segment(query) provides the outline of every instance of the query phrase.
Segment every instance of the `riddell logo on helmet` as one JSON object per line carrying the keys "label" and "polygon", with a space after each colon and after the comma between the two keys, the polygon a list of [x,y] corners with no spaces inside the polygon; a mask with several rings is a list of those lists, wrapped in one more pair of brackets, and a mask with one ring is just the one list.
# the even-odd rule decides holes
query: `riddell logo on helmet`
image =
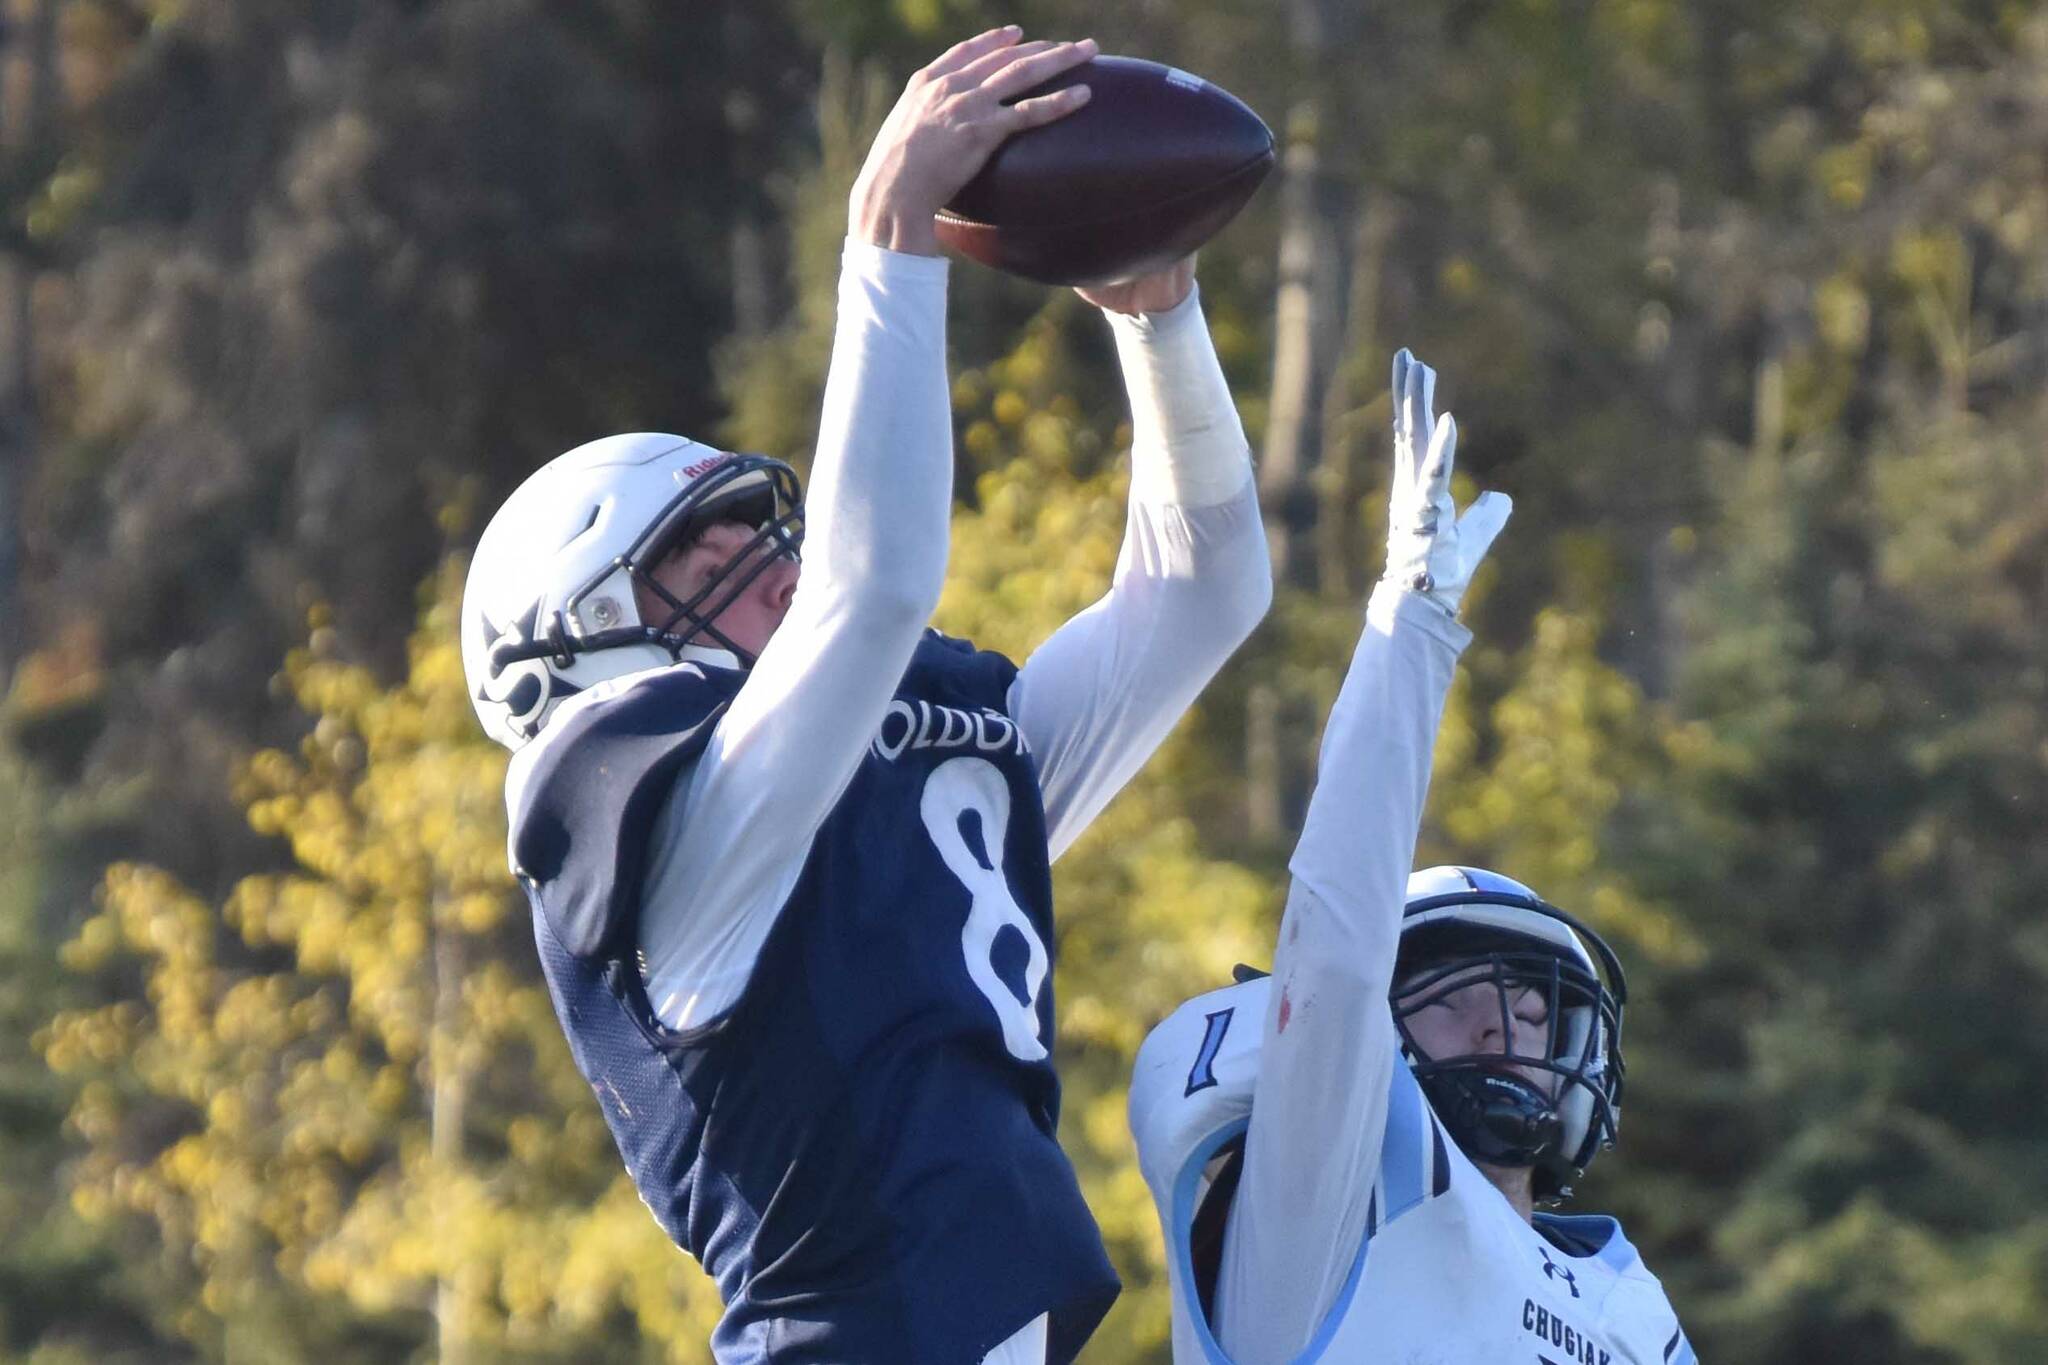
{"label": "riddell logo on helmet", "polygon": [[723,463],[729,458],[726,454],[720,453],[709,458],[684,467],[680,472],[681,477],[688,479],[694,478],[705,473]]}

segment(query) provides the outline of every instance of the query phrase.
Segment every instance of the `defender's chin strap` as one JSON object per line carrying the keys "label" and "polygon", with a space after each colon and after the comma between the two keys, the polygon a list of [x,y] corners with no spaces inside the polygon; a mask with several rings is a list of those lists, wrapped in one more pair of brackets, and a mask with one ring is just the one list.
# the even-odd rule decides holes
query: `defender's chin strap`
{"label": "defender's chin strap", "polygon": [[1557,1106],[1526,1082],[1477,1065],[1448,1067],[1421,1078],[1421,1083],[1441,1119],[1469,1158],[1481,1164],[1512,1167],[1537,1166],[1556,1155],[1563,1137],[1563,1120]]}

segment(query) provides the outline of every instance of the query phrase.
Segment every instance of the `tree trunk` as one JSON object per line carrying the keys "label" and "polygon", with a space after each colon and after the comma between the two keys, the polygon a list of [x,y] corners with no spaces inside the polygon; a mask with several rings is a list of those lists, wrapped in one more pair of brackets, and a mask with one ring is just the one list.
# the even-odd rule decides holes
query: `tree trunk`
{"label": "tree trunk", "polygon": [[[20,585],[22,501],[37,436],[34,382],[33,265],[24,251],[0,262],[0,409],[0,694],[7,689],[26,644]],[[21,166],[32,163],[51,132],[51,113],[55,106],[56,0],[30,0],[26,26],[28,45],[26,54],[8,53],[0,63],[0,110],[23,110],[20,128],[0,128],[0,151],[19,182]]]}
{"label": "tree trunk", "polygon": [[[460,932],[448,923],[445,909],[437,904],[433,927],[433,1018],[430,1039],[430,1148],[436,1183],[444,1186],[466,1163],[465,1133],[468,1079],[460,1061],[461,994],[466,973],[466,947]],[[472,1274],[467,1266],[442,1264],[436,1287],[434,1307],[437,1355],[440,1365],[467,1365],[471,1357],[469,1329]]]}
{"label": "tree trunk", "polygon": [[1332,512],[1318,520],[1315,539],[1318,588],[1326,595],[1351,600],[1366,588],[1366,577],[1381,564],[1377,547],[1359,545],[1357,518],[1351,513],[1360,496],[1358,471],[1361,451],[1370,445],[1369,432],[1381,423],[1368,424],[1363,415],[1382,411],[1372,400],[1384,387],[1390,351],[1377,332],[1381,314],[1380,289],[1397,214],[1385,199],[1375,198],[1364,201],[1352,216],[1355,227],[1349,254],[1350,291],[1344,307],[1344,328],[1338,359],[1322,405],[1322,466],[1315,482],[1321,505]]}
{"label": "tree trunk", "polygon": [[1290,109],[1282,167],[1280,240],[1275,311],[1274,361],[1268,421],[1263,443],[1260,482],[1277,577],[1286,586],[1311,589],[1318,587],[1314,536],[1320,513],[1315,481],[1321,460],[1324,401],[1343,335],[1348,269],[1344,193],[1325,179],[1318,141],[1324,134],[1322,100],[1311,94]]}
{"label": "tree trunk", "polygon": [[[1344,180],[1329,173],[1323,146],[1337,124],[1331,63],[1354,16],[1347,0],[1289,0],[1291,42],[1302,95],[1287,113],[1283,136],[1273,373],[1259,475],[1259,487],[1279,592],[1324,590],[1316,533],[1325,518],[1322,491],[1327,405],[1332,376],[1342,354],[1349,292],[1352,192]],[[1258,838],[1280,838],[1305,797],[1309,766],[1304,746],[1289,742],[1286,699],[1271,682],[1254,683],[1248,701],[1246,812],[1249,829]]]}
{"label": "tree trunk", "polygon": [[[735,76],[722,104],[727,142],[735,167],[765,167],[773,164],[767,126],[755,88],[770,88],[773,76],[763,66],[767,45],[749,8],[737,5],[726,10],[722,32],[729,70]],[[729,205],[729,258],[733,337],[752,338],[763,336],[773,324],[774,286],[768,239],[758,203],[743,201]]]}

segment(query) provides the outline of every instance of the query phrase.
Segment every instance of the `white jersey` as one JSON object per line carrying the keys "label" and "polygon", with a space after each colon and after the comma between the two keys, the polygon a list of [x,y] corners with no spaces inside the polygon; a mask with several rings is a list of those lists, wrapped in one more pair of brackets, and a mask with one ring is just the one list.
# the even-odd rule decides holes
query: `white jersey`
{"label": "white jersey", "polygon": [[[1612,1217],[1539,1215],[1533,1228],[1451,1141],[1404,1062],[1390,1067],[1385,1118],[1362,1236],[1351,1253],[1337,1298],[1298,1361],[1345,1365],[1695,1365],[1696,1358],[1660,1285]],[[1271,983],[1264,979],[1195,997],[1154,1030],[1141,1048],[1131,1096],[1131,1117],[1142,1166],[1166,1233],[1173,1305],[1173,1357],[1177,1365],[1234,1365],[1218,1340],[1218,1329],[1237,1339],[1256,1336],[1257,1323],[1213,1324],[1201,1306],[1220,1270],[1214,1261],[1198,1273],[1191,1237],[1198,1211],[1224,1161],[1247,1134]],[[1299,1178],[1312,1186],[1321,1172],[1305,1163]]]}
{"label": "white jersey", "polygon": [[[1129,1103],[1132,1128],[1171,1250],[1175,1359],[1183,1365],[1387,1362],[1391,1365],[1539,1365],[1541,1361],[1691,1365],[1692,1354],[1660,1287],[1611,1219],[1548,1219],[1533,1229],[1448,1139],[1404,1060],[1388,1000],[1407,883],[1444,699],[1469,633],[1429,600],[1384,582],[1369,601],[1363,632],[1325,731],[1317,783],[1290,866],[1292,878],[1270,980],[1196,997],[1163,1023],[1142,1047]],[[1222,1153],[1241,1138],[1243,1155],[1221,1235],[1208,1250],[1210,1292],[1197,1292],[1191,1233]]]}

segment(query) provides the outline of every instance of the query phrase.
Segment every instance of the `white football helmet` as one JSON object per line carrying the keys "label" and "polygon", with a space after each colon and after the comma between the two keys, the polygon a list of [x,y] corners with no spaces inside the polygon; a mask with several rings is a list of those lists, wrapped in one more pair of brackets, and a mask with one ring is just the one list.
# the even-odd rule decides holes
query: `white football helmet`
{"label": "white football helmet", "polygon": [[[467,577],[461,611],[461,639],[466,680],[479,718],[490,736],[515,750],[536,735],[558,702],[599,682],[675,662],[693,642],[717,645],[751,666],[752,657],[717,630],[712,621],[781,553],[796,558],[802,537],[801,490],[793,469],[765,456],[727,453],[671,434],[631,433],[598,439],[560,455],[529,476],[495,513],[479,541]],[[684,539],[711,523],[727,521],[756,527],[755,539],[686,602],[675,599],[646,572]],[[642,621],[636,603],[636,582],[672,608],[664,621]],[[755,552],[772,541],[775,554]]]}
{"label": "white football helmet", "polygon": [[[1534,1167],[1538,1199],[1561,1199],[1599,1150],[1613,1144],[1619,1124],[1624,1072],[1620,1041],[1626,982],[1618,957],[1599,935],[1516,880],[1483,869],[1442,865],[1414,872],[1408,882],[1392,1002],[1408,1059],[1432,1106],[1469,1158],[1495,1165]],[[1508,1021],[1510,993],[1531,988],[1543,991],[1548,1007],[1548,1045],[1541,1056],[1514,1053],[1432,1057],[1417,1045],[1406,1024],[1413,1013],[1474,982],[1489,982],[1499,994],[1503,1037],[1514,1036]],[[1546,1090],[1525,1079],[1532,1070],[1556,1078]]]}

